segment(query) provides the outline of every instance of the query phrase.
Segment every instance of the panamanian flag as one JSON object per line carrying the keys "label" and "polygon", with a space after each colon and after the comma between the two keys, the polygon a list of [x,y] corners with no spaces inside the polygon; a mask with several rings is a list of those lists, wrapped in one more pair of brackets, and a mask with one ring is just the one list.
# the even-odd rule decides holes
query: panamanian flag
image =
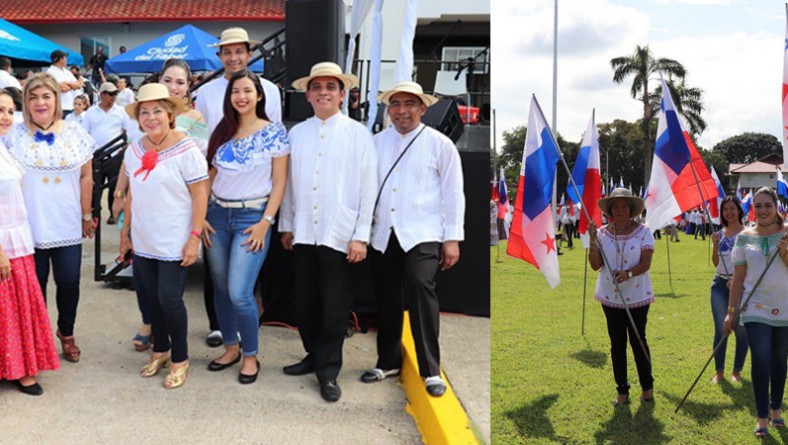
{"label": "panamanian flag", "polygon": [[555,235],[555,229],[551,205],[552,190],[555,179],[555,167],[559,159],[559,152],[536,98],[532,95],[524,152],[510,233],[510,238],[507,248],[507,254],[533,264],[543,273],[551,288],[555,288],[560,282]]}
{"label": "panamanian flag", "polygon": [[[576,161],[573,168],[572,177],[577,186],[580,197],[576,193],[574,187],[568,186],[567,193],[573,202],[580,202],[591,219],[599,228],[602,224],[601,211],[596,203],[604,194],[604,185],[601,178],[598,133],[595,121],[595,110],[592,110],[592,114],[583,137]],[[581,212],[578,224],[578,231],[581,235],[581,242],[586,249],[589,245],[588,237],[582,235],[586,233],[589,221],[585,212]]]}
{"label": "panamanian flag", "polygon": [[718,195],[716,199],[712,199],[709,203],[709,212],[712,219],[712,223],[717,225],[721,224],[720,220],[721,208],[721,204],[726,195],[716,172],[716,171],[712,165],[711,170],[711,174],[717,188]]}
{"label": "panamanian flag", "polygon": [[[682,127],[667,85],[663,77],[662,82],[662,98],[660,108],[656,142],[648,193],[646,199],[646,224],[652,232],[668,225],[677,216],[686,211],[718,196],[717,188],[709,171],[696,149],[689,135]],[[700,187],[696,181],[696,174]],[[702,194],[698,191],[702,188]]]}
{"label": "panamanian flag", "polygon": [[784,197],[782,198],[788,199],[788,183],[781,170],[777,170],[777,191],[778,195]]}

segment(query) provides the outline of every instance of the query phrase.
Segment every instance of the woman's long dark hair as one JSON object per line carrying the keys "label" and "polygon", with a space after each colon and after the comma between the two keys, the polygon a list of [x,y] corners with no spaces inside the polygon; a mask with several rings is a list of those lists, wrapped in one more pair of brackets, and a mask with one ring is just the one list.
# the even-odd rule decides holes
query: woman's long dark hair
{"label": "woman's long dark hair", "polygon": [[247,70],[242,70],[235,73],[230,77],[227,89],[225,93],[223,104],[223,110],[224,116],[218,124],[211,135],[208,146],[207,159],[209,167],[219,147],[228,141],[235,134],[238,129],[239,124],[238,113],[233,107],[231,101],[231,94],[234,83],[238,80],[244,77],[250,79],[255,87],[257,93],[261,100],[257,102],[256,109],[256,114],[259,119],[270,120],[265,111],[266,100],[264,92],[258,76],[252,72]]}
{"label": "woman's long dark hair", "polygon": [[737,221],[741,224],[743,220],[744,216],[744,212],[742,207],[739,201],[736,197],[732,195],[727,195],[722,201],[719,208],[720,216],[720,222],[724,227],[728,227],[729,223],[727,219],[724,216],[723,211],[725,206],[728,202],[732,202],[735,206],[737,210],[738,217]]}

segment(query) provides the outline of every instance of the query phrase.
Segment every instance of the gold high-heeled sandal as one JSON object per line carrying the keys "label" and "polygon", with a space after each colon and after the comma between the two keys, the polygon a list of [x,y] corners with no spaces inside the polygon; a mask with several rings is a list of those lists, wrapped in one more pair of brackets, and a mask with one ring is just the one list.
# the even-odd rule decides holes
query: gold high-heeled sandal
{"label": "gold high-heeled sandal", "polygon": [[166,376],[163,384],[166,389],[174,389],[178,388],[184,384],[188,375],[189,364],[188,361],[185,365],[176,369],[171,368],[169,374]]}
{"label": "gold high-heeled sandal", "polygon": [[161,368],[166,368],[169,364],[171,359],[170,354],[166,354],[157,359],[153,359],[147,364],[141,368],[140,373],[141,378],[147,378],[152,377],[158,374]]}

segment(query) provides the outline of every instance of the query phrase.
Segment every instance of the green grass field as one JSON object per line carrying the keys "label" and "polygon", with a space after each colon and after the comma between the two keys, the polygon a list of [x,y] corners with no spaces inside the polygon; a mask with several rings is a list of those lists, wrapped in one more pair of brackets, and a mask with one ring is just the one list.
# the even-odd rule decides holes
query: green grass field
{"label": "green grass field", "polygon": [[[647,332],[653,365],[655,403],[647,404],[639,402],[640,389],[631,349],[628,357],[631,403],[624,407],[614,408],[611,403],[616,394],[604,317],[600,304],[592,298],[597,273],[588,268],[586,301],[585,336],[581,335],[583,300],[584,252],[579,242],[559,258],[562,283],[552,291],[541,273],[529,264],[505,255],[505,241],[500,247],[500,262],[496,261],[498,247],[491,247],[491,369],[492,373],[491,400],[492,443],[497,444],[727,444],[757,443],[752,433],[756,417],[750,375],[749,354],[742,374],[744,383],[731,384],[729,380],[733,359],[733,337],[729,342],[726,364],[726,382],[717,386],[710,382],[715,369],[713,361],[677,415],[674,410],[712,352],[713,326],[710,307],[710,286],[714,271],[708,255],[708,243],[681,234],[681,243],[670,243],[672,290],[669,282],[666,239],[658,240],[650,273],[657,299],[650,309]],[[788,431],[770,428],[771,436],[762,443],[788,443]]]}

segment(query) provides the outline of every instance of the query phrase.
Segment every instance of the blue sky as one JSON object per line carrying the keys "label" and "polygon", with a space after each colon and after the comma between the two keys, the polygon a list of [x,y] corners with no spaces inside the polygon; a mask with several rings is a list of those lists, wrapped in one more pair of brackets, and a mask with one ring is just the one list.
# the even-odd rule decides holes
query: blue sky
{"label": "blue sky", "polygon": [[[593,108],[596,107],[597,124],[619,118],[633,121],[642,115],[642,104],[630,97],[631,79],[620,86],[612,83],[611,58],[632,54],[637,45],[649,45],[656,57],[672,58],[682,63],[688,71],[687,85],[704,89],[704,114],[709,128],[699,138],[700,145],[708,149],[728,137],[749,131],[769,133],[781,138],[783,56],[786,18],[783,2],[768,0],[559,0],[557,129],[567,140],[580,141]],[[492,76],[493,106],[496,110],[498,147],[504,131],[527,122],[530,94],[535,94],[548,118],[552,116],[552,72],[553,0],[492,0]]]}

